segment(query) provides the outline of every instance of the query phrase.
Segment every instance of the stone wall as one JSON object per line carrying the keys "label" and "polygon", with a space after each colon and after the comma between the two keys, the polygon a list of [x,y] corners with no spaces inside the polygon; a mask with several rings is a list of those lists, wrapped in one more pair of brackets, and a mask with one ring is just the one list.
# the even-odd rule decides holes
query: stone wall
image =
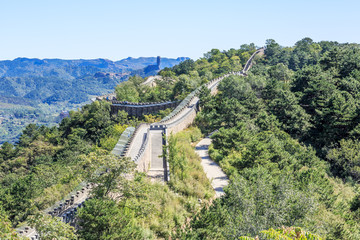
{"label": "stone wall", "polygon": [[130,116],[140,117],[144,115],[153,114],[159,112],[160,110],[164,110],[168,108],[175,108],[179,103],[179,101],[168,102],[146,103],[132,103],[116,101],[110,101],[112,102],[111,107],[111,113],[112,115],[116,115],[119,111],[123,111],[127,112]]}
{"label": "stone wall", "polygon": [[[146,172],[149,170],[151,157],[151,130],[157,130],[161,129],[166,136],[177,133],[185,129],[192,124],[195,119],[199,100],[197,100],[190,111],[180,118],[175,121],[171,121],[180,111],[189,106],[190,102],[195,98],[199,91],[196,90],[183,100],[184,105],[177,102],[151,103],[133,103],[112,101],[111,110],[112,114],[117,114],[118,111],[123,110],[127,112],[132,116],[139,116],[156,112],[170,107],[174,107],[178,106],[179,109],[176,109],[161,121],[155,125],[150,125],[144,124],[147,128],[147,136],[134,160],[137,165],[136,170],[140,172]],[[83,206],[88,196],[91,186],[87,183],[80,191],[76,191],[70,198],[58,204],[59,206],[48,209],[48,214],[61,217],[64,222],[69,223],[73,223],[75,220],[76,212],[78,208]],[[239,72],[232,72],[223,76],[213,80],[204,86],[210,88],[212,94],[217,94],[217,86],[221,80],[230,75],[246,75],[246,73],[251,67],[254,61],[252,61],[256,54],[264,54],[264,49],[262,48],[256,51],[251,57],[246,64],[243,71]],[[24,230],[18,229],[19,233],[32,239],[38,239],[38,234],[27,227],[24,227]],[[169,165],[164,157],[164,177],[165,181],[169,181],[170,177]],[[137,129],[127,142],[124,151],[132,144],[134,144],[133,140],[136,133]],[[166,144],[166,139],[159,143],[159,148]],[[124,155],[125,153],[120,154]]]}
{"label": "stone wall", "polygon": [[142,147],[142,149],[136,160],[137,165],[136,170],[140,172],[146,172],[149,170],[151,157],[151,144],[150,129],[148,129],[146,139]]}
{"label": "stone wall", "polygon": [[197,111],[195,105],[192,110],[186,115],[177,121],[167,125],[167,130],[168,134],[175,134],[185,129],[191,125],[194,121],[195,120]]}
{"label": "stone wall", "polygon": [[[149,169],[151,158],[151,145],[150,141],[151,131],[163,129],[165,135],[175,134],[187,128],[194,122],[198,108],[199,99],[197,97],[199,90],[198,88],[188,95],[180,104],[176,101],[176,105],[171,105],[172,107],[177,106],[174,111],[157,123],[151,124],[148,130],[147,138],[144,142],[137,156],[133,160],[138,164],[137,171],[147,172]],[[114,103],[118,108],[122,107],[122,110],[129,112],[129,114],[137,116],[139,114],[148,114],[152,111],[156,111],[160,103],[140,104],[134,104]],[[223,79],[231,75],[240,75],[244,76],[246,71],[251,67],[254,56],[264,50],[260,49],[254,53],[246,64],[244,71],[236,72],[231,72],[209,82],[205,86],[209,88],[212,94],[214,95],[218,92],[217,86]],[[185,108],[192,108],[183,117],[174,120]],[[168,175],[164,177],[168,180]],[[166,174],[169,175],[167,168]],[[162,146],[160,142],[158,146]],[[169,102],[168,104],[174,104]]]}

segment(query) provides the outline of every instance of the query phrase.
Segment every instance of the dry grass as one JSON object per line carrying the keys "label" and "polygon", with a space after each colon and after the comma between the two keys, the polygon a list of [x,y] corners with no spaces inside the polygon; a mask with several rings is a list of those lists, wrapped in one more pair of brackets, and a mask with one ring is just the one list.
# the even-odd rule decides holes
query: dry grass
{"label": "dry grass", "polygon": [[199,141],[201,137],[201,131],[197,128],[191,127],[173,136],[169,140],[169,160],[171,177],[170,178],[170,186],[176,191],[188,196],[196,197],[202,199],[210,199],[214,194],[211,184],[206,175],[201,165],[201,160],[194,150],[193,143]]}

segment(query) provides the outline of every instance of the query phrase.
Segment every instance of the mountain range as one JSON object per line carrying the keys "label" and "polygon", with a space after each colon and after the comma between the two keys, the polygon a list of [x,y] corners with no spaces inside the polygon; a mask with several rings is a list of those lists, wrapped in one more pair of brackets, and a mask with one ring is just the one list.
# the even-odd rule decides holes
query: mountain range
{"label": "mountain range", "polygon": [[[130,57],[119,61],[113,61],[106,59],[76,60],[44,59],[17,58],[11,61],[8,60],[0,61],[0,95],[2,100],[12,98],[24,98],[51,104],[57,101],[67,100],[72,103],[80,103],[86,101],[89,95],[97,95],[112,90],[116,84],[127,79],[128,76],[137,73],[144,77],[155,74],[158,69],[150,68],[153,71],[140,71],[152,65],[156,65],[156,57],[150,57],[132,58]],[[188,58],[181,57],[176,59],[162,58],[159,68],[170,67],[175,65]]]}
{"label": "mountain range", "polygon": [[48,125],[55,124],[59,121],[59,112],[66,111],[80,107],[87,102],[93,97],[114,91],[114,87],[121,82],[127,80],[129,76],[138,75],[145,77],[157,74],[158,71],[166,67],[171,67],[187,59],[186,57],[180,57],[175,59],[169,58],[162,58],[159,65],[156,57],[148,57],[132,58],[130,57],[119,61],[113,61],[106,59],[79,59],[75,60],[53,59],[22,58],[0,61],[0,144],[6,141],[15,142],[21,131],[24,126],[30,123],[44,124]]}

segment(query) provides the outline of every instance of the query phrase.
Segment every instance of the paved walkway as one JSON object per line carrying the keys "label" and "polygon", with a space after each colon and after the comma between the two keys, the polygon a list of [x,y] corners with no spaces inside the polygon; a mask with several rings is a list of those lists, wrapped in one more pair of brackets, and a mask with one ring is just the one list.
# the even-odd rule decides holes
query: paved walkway
{"label": "paved walkway", "polygon": [[[201,164],[216,193],[216,197],[219,197],[224,194],[223,187],[227,186],[229,180],[225,174],[215,162],[211,160],[208,154],[208,148],[211,143],[211,138],[205,138],[196,145],[196,151],[202,160]],[[157,132],[153,137],[152,142],[151,164],[149,174],[153,179],[164,179],[165,167],[161,167],[162,158],[159,157],[162,151],[162,139],[160,133]],[[149,125],[142,125],[135,134],[133,141],[128,150],[126,156],[132,159],[137,155],[145,139]],[[198,102],[198,97],[195,97],[190,103],[188,107],[184,109],[178,115],[164,123],[167,124],[175,123],[182,120],[182,119],[188,112],[192,110],[192,106]],[[212,93],[216,93],[216,87],[222,79],[230,75],[243,75],[243,72],[234,72],[225,75],[214,82],[208,87]],[[246,72],[251,66],[253,57],[259,52],[263,55],[264,49],[260,49],[250,57],[243,71]],[[35,231],[32,229],[28,229],[25,235],[35,235]],[[80,198],[79,202],[85,199],[87,195],[87,192]],[[153,79],[148,79],[147,83],[152,83]],[[114,149],[119,151],[123,149]]]}
{"label": "paved walkway", "polygon": [[163,138],[162,134],[163,130],[151,130],[150,132],[151,144],[150,149],[151,151],[150,168],[148,172],[148,175],[152,180],[164,182],[165,180],[165,175],[164,162],[163,157],[159,157],[162,155],[163,147]]}
{"label": "paved walkway", "polygon": [[[73,204],[70,205],[66,207],[59,212],[54,215],[57,217],[62,217],[65,213],[77,208],[80,203],[84,203],[84,202],[87,198],[91,190],[89,187],[84,187],[80,192],[79,190],[79,195],[73,195],[75,196]],[[40,239],[38,234],[35,229],[28,227],[23,227],[16,230],[23,236],[27,237],[32,240],[35,240]],[[49,210],[50,210],[50,208],[46,209]],[[51,210],[55,210],[53,209],[51,208]]]}
{"label": "paved walkway", "polygon": [[130,146],[126,154],[126,157],[130,157],[133,160],[139,152],[142,145],[145,140],[145,139],[149,126],[145,124],[144,124],[140,126],[139,126],[138,130],[137,130]]}
{"label": "paved walkway", "polygon": [[209,137],[202,139],[196,146],[195,150],[197,154],[201,157],[201,163],[208,179],[211,181],[211,184],[216,193],[216,197],[219,197],[225,194],[223,190],[224,187],[227,186],[229,181],[228,178],[222,170],[219,165],[210,159],[208,152],[209,145],[210,145],[212,140]]}

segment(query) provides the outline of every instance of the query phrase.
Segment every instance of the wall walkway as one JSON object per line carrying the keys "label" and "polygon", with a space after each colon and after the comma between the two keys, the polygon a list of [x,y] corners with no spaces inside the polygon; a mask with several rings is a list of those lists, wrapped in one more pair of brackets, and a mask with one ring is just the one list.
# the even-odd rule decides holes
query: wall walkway
{"label": "wall walkway", "polygon": [[[168,164],[163,156],[163,169],[159,168],[161,160],[160,156],[163,150],[163,139],[160,139],[160,132],[167,137],[171,134],[174,134],[185,129],[194,122],[198,109],[199,99],[197,95],[200,93],[200,87],[191,93],[167,116],[159,122],[147,126],[147,136],[141,136],[145,130],[138,130],[140,136],[134,137],[126,155],[130,157],[138,164],[137,170],[147,172],[151,177],[165,181],[169,180],[168,171],[169,173]],[[212,94],[216,94],[218,84],[225,78],[232,75],[236,75],[247,76],[246,72],[252,67],[254,57],[258,54],[263,54],[264,49],[262,48],[256,51],[250,58],[241,72],[231,72],[211,81],[205,85],[210,90]]]}
{"label": "wall walkway", "polygon": [[207,177],[211,182],[211,184],[215,192],[215,197],[220,197],[225,194],[223,188],[228,185],[229,181],[228,177],[226,175],[222,170],[218,164],[212,160],[211,159],[208,153],[208,150],[212,140],[208,137],[207,137],[203,139],[196,145],[195,150],[197,154],[201,157],[201,164]]}
{"label": "wall walkway", "polygon": [[[147,114],[169,107],[176,107],[170,114],[157,123],[151,124],[141,124],[135,129],[131,127],[125,130],[112,152],[114,155],[129,157],[137,164],[137,171],[148,172],[149,176],[156,180],[163,181],[168,181],[170,177],[169,169],[169,165],[166,161],[166,157],[162,156],[163,149],[163,145],[166,145],[166,140],[163,136],[167,137],[172,133],[176,133],[181,131],[188,127],[195,119],[198,108],[199,100],[197,96],[200,91],[200,87],[188,95],[181,103],[177,102],[151,103],[130,103],[113,101],[111,112],[116,113],[120,110],[126,110],[130,115],[137,116],[140,114]],[[59,202],[57,207],[47,210],[49,215],[62,217],[63,222],[70,223],[74,223],[77,209],[83,205],[88,196],[91,186],[85,183],[85,186],[79,191],[73,192],[70,198]],[[212,94],[216,94],[218,84],[225,78],[231,75],[239,75],[246,76],[246,72],[251,68],[255,55],[264,53],[264,49],[260,48],[249,58],[242,72],[231,72],[223,76],[213,80],[205,85],[210,90]],[[222,189],[225,179],[219,171],[215,170],[210,170],[208,177],[215,179],[214,184],[218,196],[224,193]],[[38,239],[38,234],[32,229],[25,227],[17,230],[23,235],[33,240]],[[205,156],[204,161],[209,159],[200,151],[206,150],[207,142],[203,146],[199,146],[198,150],[200,154]],[[220,184],[216,179],[221,178]],[[203,169],[207,169],[206,164]]]}

